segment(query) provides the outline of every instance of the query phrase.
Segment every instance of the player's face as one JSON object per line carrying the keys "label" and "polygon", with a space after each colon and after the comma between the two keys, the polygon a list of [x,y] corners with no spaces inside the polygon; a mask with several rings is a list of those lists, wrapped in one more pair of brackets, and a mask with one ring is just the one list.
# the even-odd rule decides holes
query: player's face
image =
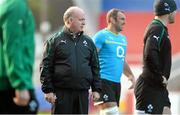
{"label": "player's face", "polygon": [[118,12],[117,16],[117,20],[115,20],[115,28],[117,32],[119,32],[123,30],[123,26],[125,25],[125,21],[126,17],[125,16],[122,12]]}
{"label": "player's face", "polygon": [[175,19],[176,11],[173,12],[168,15],[168,20],[169,24],[176,22],[175,21]]}

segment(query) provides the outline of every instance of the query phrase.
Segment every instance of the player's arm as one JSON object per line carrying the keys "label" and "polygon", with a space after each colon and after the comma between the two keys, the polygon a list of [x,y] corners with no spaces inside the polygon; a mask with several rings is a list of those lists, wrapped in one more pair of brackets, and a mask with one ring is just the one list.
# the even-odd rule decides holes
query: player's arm
{"label": "player's arm", "polygon": [[27,68],[24,60],[27,60],[25,56],[24,58],[24,51],[26,46],[25,45],[26,43],[23,44],[23,40],[24,42],[26,38],[26,35],[24,35],[23,20],[27,9],[25,9],[21,8],[26,6],[23,6],[23,2],[22,4],[18,3],[20,4],[14,6],[17,6],[12,8],[13,11],[9,12],[9,13],[4,21],[2,26],[3,32],[3,39],[4,45],[3,49],[5,53],[4,54],[5,63],[6,71],[8,75],[8,78],[10,83],[13,88],[21,90],[26,89],[31,89],[32,87],[27,79],[29,78],[29,75],[25,69]]}
{"label": "player's arm", "polygon": [[[24,19],[27,11],[26,7],[24,3],[17,2],[17,4],[12,7],[11,5],[11,11],[7,12],[8,13],[5,18],[5,19],[2,24],[2,28],[3,32],[2,34],[3,36],[3,40],[4,44],[3,45],[5,66],[8,79],[11,85],[15,90],[15,94],[14,101],[17,105],[23,106],[28,104],[30,97],[30,95],[28,89],[32,89],[32,80],[29,80],[31,77],[29,73],[27,73],[27,63],[26,62],[29,58],[24,57],[24,53],[26,46],[24,42],[27,39],[26,36],[24,28]],[[28,69],[32,69],[33,68],[28,68]]]}
{"label": "player's arm", "polygon": [[97,32],[99,33],[96,33],[94,37],[92,38],[95,45],[98,53],[99,53],[99,52],[102,47],[104,43],[106,38],[104,36],[101,32]]}
{"label": "player's arm", "polygon": [[124,68],[123,72],[125,75],[126,77],[127,75],[128,81],[129,79],[132,83],[132,84],[129,89],[130,89],[134,88],[135,84],[135,78],[127,62],[125,60],[124,64]]}
{"label": "player's arm", "polygon": [[54,73],[54,67],[53,63],[54,57],[54,40],[52,37],[49,41],[48,39],[46,43],[45,42],[44,51],[43,57],[40,67],[40,80],[42,85],[41,87],[43,92],[45,93],[44,96],[47,102],[48,101],[50,103],[54,104],[56,99],[56,95],[54,93],[54,88],[52,82],[52,77]]}
{"label": "player's arm", "polygon": [[98,56],[97,51],[95,46],[93,43],[93,52],[92,57],[90,63],[91,61],[91,68],[93,77],[93,81],[91,86],[92,90],[93,101],[96,101],[94,102],[98,101],[100,97],[101,87],[100,73],[99,72],[100,70]]}
{"label": "player's arm", "polygon": [[42,91],[45,93],[50,93],[54,91],[53,85],[52,82],[52,77],[54,73],[54,67],[53,63],[54,57],[54,40],[52,38],[49,40],[47,40],[46,44],[45,42],[43,57],[42,61],[40,65],[40,79],[42,86]]}
{"label": "player's arm", "polygon": [[153,28],[153,30],[149,36],[146,41],[145,47],[144,51],[145,50],[144,58],[145,64],[147,64],[150,70],[156,75],[155,78],[153,78],[155,82],[163,83],[162,82],[163,80],[162,75],[163,77],[162,72],[160,68],[159,50],[159,45],[160,39],[164,39],[160,37],[162,33],[163,29],[162,31],[162,27],[158,26],[158,27]]}
{"label": "player's arm", "polygon": [[[94,57],[93,61],[95,58],[96,61],[94,62],[96,62],[94,66],[97,68],[96,66],[98,65],[98,75],[99,73],[98,78],[100,81],[100,72],[99,74],[100,70],[99,63],[98,54],[104,42],[104,38],[102,33],[101,35],[101,32],[96,33],[98,34],[94,34],[96,35],[92,38],[94,43],[93,45],[94,49],[94,54],[93,52],[94,56]],[[100,98],[100,94],[99,96],[97,92],[93,92],[92,95],[93,95],[93,99],[94,101],[98,101],[98,98]],[[100,87],[101,89],[101,85],[100,83]],[[93,91],[93,86],[92,89]],[[99,102],[98,103],[99,105]]]}

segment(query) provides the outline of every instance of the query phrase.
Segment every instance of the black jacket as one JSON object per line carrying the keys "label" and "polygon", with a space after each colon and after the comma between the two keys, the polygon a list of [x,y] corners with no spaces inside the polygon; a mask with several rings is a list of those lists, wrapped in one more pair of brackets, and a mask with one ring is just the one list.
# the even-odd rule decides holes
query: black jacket
{"label": "black jacket", "polygon": [[163,86],[162,82],[163,80],[162,76],[165,76],[167,80],[169,79],[171,67],[171,44],[170,39],[168,33],[167,27],[166,27],[158,20],[153,20],[152,22],[147,29],[144,39],[144,49],[143,60],[144,64],[142,76],[144,77],[148,84],[150,84],[153,86]]}
{"label": "black jacket", "polygon": [[91,85],[92,91],[97,91],[101,90],[99,68],[100,70],[99,65],[97,53],[96,48],[92,40],[88,36],[83,34],[83,32],[79,33],[74,36],[69,32],[67,28],[63,28],[62,32],[60,32],[56,34],[46,42],[46,47],[44,53],[43,59],[40,67],[41,73],[40,78],[42,85],[42,91],[46,93],[53,92],[57,89],[65,89],[82,90],[86,90],[90,88]]}

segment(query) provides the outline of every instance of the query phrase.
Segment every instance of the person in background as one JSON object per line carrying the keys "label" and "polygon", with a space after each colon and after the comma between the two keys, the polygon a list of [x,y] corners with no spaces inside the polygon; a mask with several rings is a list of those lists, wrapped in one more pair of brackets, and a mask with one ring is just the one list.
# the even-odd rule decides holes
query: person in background
{"label": "person in background", "polygon": [[131,90],[133,88],[135,83],[135,79],[133,74],[128,64],[125,59],[126,54],[126,50],[127,44],[126,37],[120,33],[123,29],[123,27],[125,23],[125,17],[126,19],[124,12],[118,9],[111,9],[107,14],[106,18],[107,22],[107,27],[97,32],[93,38],[95,45],[96,45],[99,57],[100,67],[100,72],[102,84],[102,93],[100,101],[104,102],[100,105],[101,111],[100,109],[100,114],[106,115],[107,114],[118,115],[119,113],[119,109],[118,109],[120,97],[121,89],[121,77],[123,72],[133,84],[130,87]]}
{"label": "person in background", "polygon": [[100,96],[99,93],[101,90],[101,85],[99,71],[99,65],[97,53],[96,48],[93,42],[90,37],[84,34],[83,29],[85,25],[85,15],[84,11],[80,8],[75,6],[72,6],[66,10],[63,17],[64,21],[64,26],[62,30],[56,33],[56,34],[46,41],[44,53],[42,61],[40,68],[41,73],[40,78],[42,85],[42,90],[44,93],[45,98],[48,102],[52,104],[52,114],[88,114],[88,103],[89,105],[88,96],[88,91],[91,86],[94,101],[98,100]]}
{"label": "person in background", "polygon": [[170,77],[171,63],[171,56],[172,58],[171,49],[171,44],[169,36],[168,31],[167,25],[170,24],[174,23],[175,19],[176,9],[177,9],[176,4],[174,0],[155,0],[154,3],[154,7],[155,17],[146,29],[144,39],[143,63],[143,71],[141,75],[139,77],[135,86],[136,107],[137,113],[138,114],[171,114],[171,112],[170,108],[171,104],[168,95],[167,85],[169,77]]}
{"label": "person in background", "polygon": [[32,80],[33,69],[34,59],[34,21],[32,13],[28,7],[27,0],[0,0],[0,114],[21,114],[19,113],[26,114],[33,114],[37,113],[38,109],[38,103],[35,96],[34,91]]}

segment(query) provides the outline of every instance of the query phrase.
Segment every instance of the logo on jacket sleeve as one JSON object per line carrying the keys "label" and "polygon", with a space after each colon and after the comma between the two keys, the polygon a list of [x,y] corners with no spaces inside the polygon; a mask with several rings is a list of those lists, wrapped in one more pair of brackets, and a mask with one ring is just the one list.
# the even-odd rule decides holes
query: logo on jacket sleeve
{"label": "logo on jacket sleeve", "polygon": [[88,47],[87,46],[87,41],[85,39],[83,42],[84,46]]}
{"label": "logo on jacket sleeve", "polygon": [[22,25],[23,24],[23,20],[21,19],[19,19],[18,22],[19,25]]}
{"label": "logo on jacket sleeve", "polygon": [[66,40],[62,40],[59,42],[66,44]]}
{"label": "logo on jacket sleeve", "polygon": [[157,36],[153,35],[153,39],[154,38],[158,41],[159,40],[159,36]]}

